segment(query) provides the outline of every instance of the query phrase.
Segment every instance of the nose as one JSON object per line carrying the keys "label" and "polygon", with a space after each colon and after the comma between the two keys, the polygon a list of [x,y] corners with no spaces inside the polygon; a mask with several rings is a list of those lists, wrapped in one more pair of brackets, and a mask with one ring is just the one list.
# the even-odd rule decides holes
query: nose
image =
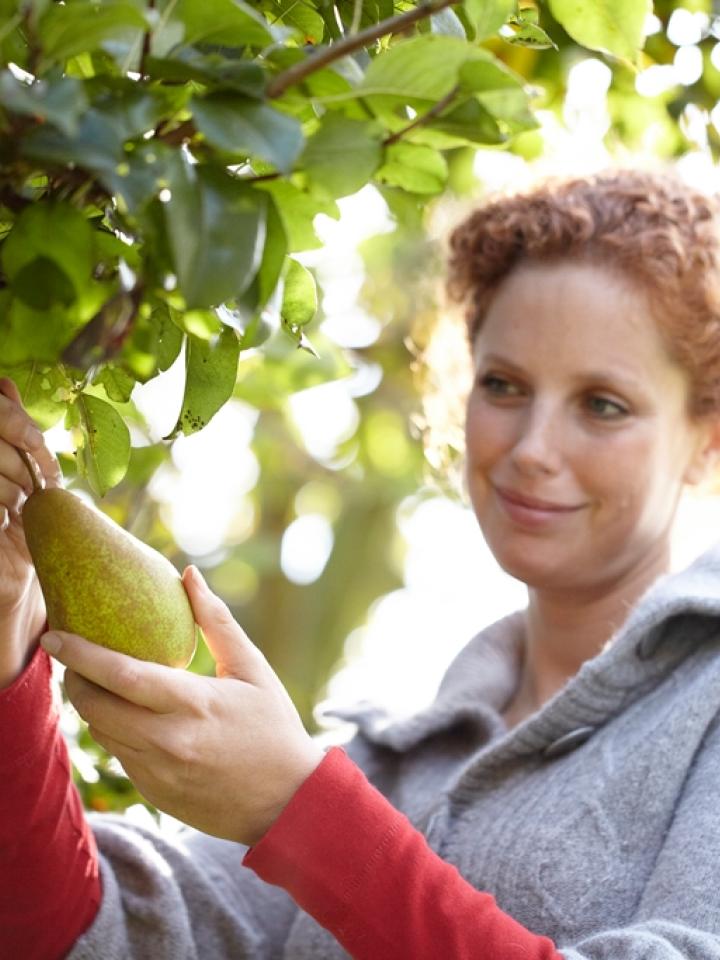
{"label": "nose", "polygon": [[518,472],[527,476],[557,474],[560,468],[562,453],[563,432],[558,412],[549,404],[536,402],[527,406],[517,425],[517,432],[511,452],[511,459]]}

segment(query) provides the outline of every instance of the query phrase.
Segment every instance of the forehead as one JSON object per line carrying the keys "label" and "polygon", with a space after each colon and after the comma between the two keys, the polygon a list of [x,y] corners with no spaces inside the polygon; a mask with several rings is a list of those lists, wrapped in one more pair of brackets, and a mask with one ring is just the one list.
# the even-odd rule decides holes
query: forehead
{"label": "forehead", "polygon": [[531,367],[556,368],[560,365],[623,370],[636,376],[664,381],[668,376],[685,378],[685,373],[670,355],[644,289],[617,271],[603,265],[569,262],[542,264],[524,264],[515,269],[504,281],[491,303],[477,336],[475,346],[476,357],[488,352],[509,353],[508,359]]}

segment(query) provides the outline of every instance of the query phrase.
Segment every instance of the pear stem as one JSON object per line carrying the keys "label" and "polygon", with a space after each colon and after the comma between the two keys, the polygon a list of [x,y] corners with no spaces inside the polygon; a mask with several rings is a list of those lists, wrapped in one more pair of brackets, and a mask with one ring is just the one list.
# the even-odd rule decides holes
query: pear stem
{"label": "pear stem", "polygon": [[36,467],[34,463],[26,452],[20,448],[16,448],[31,477],[33,488],[33,492],[39,492],[44,488],[39,478]]}

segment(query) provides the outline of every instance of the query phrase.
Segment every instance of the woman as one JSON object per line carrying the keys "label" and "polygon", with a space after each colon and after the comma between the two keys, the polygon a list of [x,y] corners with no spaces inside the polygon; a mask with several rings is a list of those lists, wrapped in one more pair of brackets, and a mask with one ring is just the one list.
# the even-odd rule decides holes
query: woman
{"label": "woman", "polygon": [[[203,678],[127,658],[68,634],[43,634],[43,606],[24,546],[18,510],[28,483],[14,445],[26,445],[51,483],[58,483],[57,468],[7,380],[0,401],[0,501],[9,513],[0,555],[1,665],[0,730],[9,731],[2,748],[0,928],[8,956],[92,958],[413,958],[576,960],[710,958],[720,956],[720,576],[720,553],[711,550],[683,573],[669,575],[669,535],[681,490],[706,478],[720,448],[720,285],[717,206],[668,175],[620,171],[539,186],[527,195],[492,199],[457,228],[451,241],[450,291],[466,303],[474,374],[466,415],[467,489],[483,533],[502,568],[528,585],[528,605],[475,636],[451,665],[430,708],[401,722],[372,711],[350,712],[359,730],[347,748],[324,751],[308,736],[268,664],[191,567],[182,578],[217,665],[217,678]],[[148,800],[194,827],[169,838],[110,816],[82,816],[50,704],[47,650],[66,665],[66,692],[98,741],[115,754]]]}

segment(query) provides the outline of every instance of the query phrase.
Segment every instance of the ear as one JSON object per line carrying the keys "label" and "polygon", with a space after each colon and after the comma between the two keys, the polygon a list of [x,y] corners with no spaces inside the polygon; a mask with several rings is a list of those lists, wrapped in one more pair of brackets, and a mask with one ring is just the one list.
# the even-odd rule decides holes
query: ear
{"label": "ear", "polygon": [[720,458],[720,418],[701,422],[693,456],[688,465],[683,476],[684,483],[691,485],[698,485],[709,478],[710,474]]}

